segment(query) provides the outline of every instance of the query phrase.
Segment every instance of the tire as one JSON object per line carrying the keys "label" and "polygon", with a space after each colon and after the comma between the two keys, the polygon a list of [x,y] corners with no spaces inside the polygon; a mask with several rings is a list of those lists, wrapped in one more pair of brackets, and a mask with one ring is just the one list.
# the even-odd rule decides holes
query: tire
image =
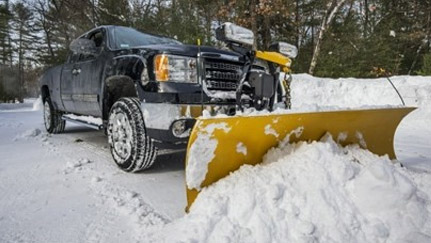
{"label": "tire", "polygon": [[138,172],[149,168],[154,162],[157,155],[157,150],[155,147],[151,138],[147,136],[142,111],[141,113],[140,102],[137,98],[122,98],[115,102],[110,111],[107,129],[109,143],[112,156],[116,164],[123,170],[129,172]]}
{"label": "tire", "polygon": [[62,118],[61,119],[62,115],[60,111],[55,110],[49,97],[45,98],[43,113],[44,115],[44,121],[45,127],[47,132],[50,133],[56,134],[64,132],[66,123]]}

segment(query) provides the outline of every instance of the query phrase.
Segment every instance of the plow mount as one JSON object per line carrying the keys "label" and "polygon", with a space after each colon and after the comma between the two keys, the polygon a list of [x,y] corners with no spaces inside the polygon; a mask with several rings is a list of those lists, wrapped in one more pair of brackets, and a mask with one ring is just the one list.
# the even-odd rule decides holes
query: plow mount
{"label": "plow mount", "polygon": [[[251,116],[240,116],[213,118],[199,118],[196,123],[191,133],[188,146],[186,158],[187,210],[191,206],[201,189],[208,186],[238,169],[245,164],[255,165],[261,162],[263,157],[269,149],[276,146],[288,136],[290,143],[302,141],[318,141],[327,133],[331,134],[336,142],[344,146],[351,144],[359,144],[362,148],[367,149],[378,155],[387,155],[392,159],[396,158],[394,150],[394,137],[396,129],[403,118],[416,108],[387,108],[383,109],[351,110],[302,113],[274,114]],[[205,168],[197,171],[196,167]]]}

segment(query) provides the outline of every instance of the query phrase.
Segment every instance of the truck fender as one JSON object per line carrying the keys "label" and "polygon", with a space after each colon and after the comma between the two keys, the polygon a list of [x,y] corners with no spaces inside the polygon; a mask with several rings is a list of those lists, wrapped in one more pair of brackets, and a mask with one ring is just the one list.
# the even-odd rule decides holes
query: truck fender
{"label": "truck fender", "polygon": [[110,110],[113,104],[121,98],[126,97],[138,97],[137,89],[135,81],[130,77],[126,75],[113,75],[115,76],[108,77],[105,82],[103,93],[103,120],[107,120],[109,115]]}
{"label": "truck fender", "polygon": [[41,95],[43,102],[44,102],[47,97],[50,97],[52,104],[53,105],[55,109],[60,110],[63,108],[60,96],[60,81],[62,69],[62,65],[54,67],[53,67],[45,71],[43,75],[40,77],[39,82]]}

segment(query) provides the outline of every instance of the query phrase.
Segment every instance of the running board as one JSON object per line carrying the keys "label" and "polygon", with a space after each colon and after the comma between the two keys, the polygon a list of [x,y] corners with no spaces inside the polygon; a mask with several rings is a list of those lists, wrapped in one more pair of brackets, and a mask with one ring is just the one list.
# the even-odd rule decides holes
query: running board
{"label": "running board", "polygon": [[89,121],[82,120],[78,118],[73,118],[66,116],[68,115],[64,115],[60,118],[63,120],[68,121],[82,125],[93,129],[100,130],[104,129],[104,128],[103,124],[99,124],[93,123]]}
{"label": "running board", "polygon": [[184,152],[186,151],[185,147],[184,149],[160,149],[157,151],[157,155],[167,155],[179,153]]}

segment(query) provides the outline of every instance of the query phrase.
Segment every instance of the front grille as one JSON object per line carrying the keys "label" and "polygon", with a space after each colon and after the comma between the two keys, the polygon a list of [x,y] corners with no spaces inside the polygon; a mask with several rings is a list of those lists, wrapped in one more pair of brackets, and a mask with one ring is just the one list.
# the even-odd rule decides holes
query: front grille
{"label": "front grille", "polygon": [[205,80],[206,86],[208,90],[232,91],[236,91],[238,83],[241,77],[241,73],[242,65],[239,63],[229,62],[221,60],[213,59],[206,59],[204,63],[205,71]]}
{"label": "front grille", "polygon": [[239,66],[240,65],[235,64],[225,63],[211,61],[207,61],[205,64],[205,67],[209,69],[224,70],[237,71]]}

